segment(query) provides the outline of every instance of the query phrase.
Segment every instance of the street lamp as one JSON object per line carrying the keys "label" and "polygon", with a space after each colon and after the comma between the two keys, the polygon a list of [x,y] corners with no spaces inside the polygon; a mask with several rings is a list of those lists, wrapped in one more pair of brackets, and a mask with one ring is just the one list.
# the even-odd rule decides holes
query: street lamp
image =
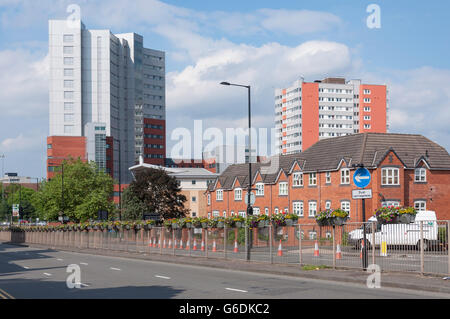
{"label": "street lamp", "polygon": [[[61,216],[65,215],[64,214],[64,180],[64,162],[61,163],[62,171],[61,189],[61,203],[62,201],[61,210]],[[59,165],[56,163],[47,163],[50,165]]]}
{"label": "street lamp", "polygon": [[[249,146],[249,157],[248,164],[249,170],[248,183],[247,206],[247,216],[253,215],[253,210],[251,204],[252,179],[252,169],[251,160],[252,160],[251,156],[252,152],[251,143],[251,88],[249,85],[245,85],[235,84],[227,82],[221,82],[220,85],[230,86],[234,86],[243,87],[248,89],[248,118],[249,140],[248,144]],[[250,260],[250,251],[251,239],[248,235],[247,252],[247,260]],[[249,236],[251,233],[249,231]]]}
{"label": "street lamp", "polygon": [[[118,148],[119,156],[118,161],[119,159],[119,167],[118,165],[119,171],[119,191],[118,189],[119,195],[119,220],[121,220],[122,207],[121,196],[121,146],[120,139],[113,138],[113,142],[115,143],[116,141],[118,144]],[[106,137],[105,139],[101,139],[106,142],[107,141]],[[114,165],[113,167],[113,176],[114,174]]]}

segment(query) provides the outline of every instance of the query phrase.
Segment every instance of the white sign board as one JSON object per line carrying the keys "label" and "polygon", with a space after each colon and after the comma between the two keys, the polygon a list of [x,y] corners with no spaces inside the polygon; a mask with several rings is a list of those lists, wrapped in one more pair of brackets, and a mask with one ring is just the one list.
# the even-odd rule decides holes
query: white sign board
{"label": "white sign board", "polygon": [[19,204],[13,204],[12,207],[12,212],[14,217],[18,217],[19,215]]}
{"label": "white sign board", "polygon": [[352,190],[352,198],[355,199],[371,199],[372,197],[372,190],[370,189],[359,189],[355,190]]}
{"label": "white sign board", "polygon": [[[251,192],[250,195],[250,205],[253,205],[255,203],[256,199],[255,193]],[[248,204],[248,194],[243,195],[245,196],[245,204],[249,205]]]}

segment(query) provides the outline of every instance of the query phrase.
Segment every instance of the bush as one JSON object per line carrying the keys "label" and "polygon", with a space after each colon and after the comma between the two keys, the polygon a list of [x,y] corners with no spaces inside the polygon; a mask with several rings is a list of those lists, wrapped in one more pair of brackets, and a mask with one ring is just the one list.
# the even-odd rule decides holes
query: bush
{"label": "bush", "polygon": [[447,231],[446,227],[439,227],[438,230],[438,238],[439,242],[443,243],[447,243],[448,236],[447,235]]}
{"label": "bush", "polygon": [[[245,229],[243,228],[239,228],[238,231],[238,236],[237,241],[239,245],[241,245],[245,244]],[[235,240],[235,230],[229,230],[227,234],[227,240],[228,244],[234,244]]]}

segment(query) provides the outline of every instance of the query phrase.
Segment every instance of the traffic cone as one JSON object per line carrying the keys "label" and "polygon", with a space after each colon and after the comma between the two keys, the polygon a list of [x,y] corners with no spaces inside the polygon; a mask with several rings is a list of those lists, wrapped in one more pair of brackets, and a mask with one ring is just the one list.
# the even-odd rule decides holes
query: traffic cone
{"label": "traffic cone", "polygon": [[201,251],[205,251],[205,245],[203,240],[201,243]]}
{"label": "traffic cone", "polygon": [[236,240],[235,239],[234,250],[233,249],[234,253],[238,253],[238,245]]}
{"label": "traffic cone", "polygon": [[172,247],[171,248],[172,244],[172,242],[169,238],[168,248],[171,249]]}
{"label": "traffic cone", "polygon": [[163,249],[167,248],[166,247],[166,241],[164,238],[163,243]]}
{"label": "traffic cone", "polygon": [[363,257],[364,244],[364,240],[362,240],[361,244],[360,259],[364,258]]}
{"label": "traffic cone", "polygon": [[180,241],[179,249],[183,249],[183,241],[181,238]]}
{"label": "traffic cone", "polygon": [[314,255],[312,256],[317,257],[321,256],[319,254],[319,248],[317,240],[315,242]]}
{"label": "traffic cone", "polygon": [[190,240],[188,240],[186,244],[186,250],[190,250]]}
{"label": "traffic cone", "polygon": [[153,247],[156,248],[157,247],[156,243],[156,239],[154,237],[153,242]]}
{"label": "traffic cone", "polygon": [[158,243],[158,248],[161,248],[161,241],[159,238]]}
{"label": "traffic cone", "polygon": [[340,246],[341,245],[337,244],[336,257],[336,259],[342,259],[342,255]]}
{"label": "traffic cone", "polygon": [[197,249],[197,244],[196,239],[194,239],[193,248],[194,251],[198,250]]}
{"label": "traffic cone", "polygon": [[212,251],[214,252],[218,251],[216,249],[216,242],[214,239],[213,244]]}
{"label": "traffic cone", "polygon": [[283,257],[282,246],[282,242],[280,238],[280,240],[278,250],[278,251],[277,255],[281,257],[282,255]]}

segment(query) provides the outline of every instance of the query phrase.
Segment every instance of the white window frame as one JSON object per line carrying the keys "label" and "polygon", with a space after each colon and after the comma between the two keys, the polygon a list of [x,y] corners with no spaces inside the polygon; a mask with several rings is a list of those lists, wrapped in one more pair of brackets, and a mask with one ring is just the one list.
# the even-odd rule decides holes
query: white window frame
{"label": "white window frame", "polygon": [[213,217],[219,217],[220,216],[220,212],[218,211],[213,211],[212,214]]}
{"label": "white window frame", "polygon": [[371,103],[371,99],[369,98],[364,98],[364,103]]}
{"label": "white window frame", "polygon": [[64,34],[63,37],[63,43],[73,43],[74,41],[74,34]]}
{"label": "white window frame", "polygon": [[73,54],[74,52],[74,46],[63,46],[63,54]]}
{"label": "white window frame", "polygon": [[63,60],[64,65],[74,65],[74,58],[72,57],[64,57]]}
{"label": "white window frame", "polygon": [[326,184],[331,184],[331,172],[326,172],[325,176],[326,174]]}
{"label": "white window frame", "polygon": [[364,89],[363,94],[367,94],[367,95],[371,94],[371,90],[367,89]]}
{"label": "white window frame", "polygon": [[331,204],[333,203],[329,200],[328,200],[326,201],[325,202],[325,209],[331,209]]}
{"label": "white window frame", "polygon": [[317,212],[317,202],[315,201],[309,201],[308,208],[309,208],[308,212],[308,216],[311,217],[312,217],[316,216]]}
{"label": "white window frame", "polygon": [[350,216],[351,208],[351,202],[349,201],[341,201],[341,209],[349,213]]}
{"label": "white window frame", "polygon": [[303,186],[303,173],[301,172],[297,172],[293,174],[293,187],[299,187]]}
{"label": "white window frame", "polygon": [[288,195],[288,183],[286,182],[280,182],[279,185],[279,196],[283,196]]}
{"label": "white window frame", "polygon": [[[400,168],[387,167],[386,168],[382,168],[381,185],[385,186],[389,186],[391,185],[396,186],[400,185]],[[393,181],[389,182],[390,178]]]}
{"label": "white window frame", "polygon": [[293,204],[293,214],[295,214],[300,217],[303,217],[304,215],[304,205],[303,201],[294,201]]}
{"label": "white window frame", "polygon": [[317,173],[309,173],[309,186],[317,186]]}
{"label": "white window frame", "polygon": [[422,167],[420,168],[416,168],[414,172],[414,182],[426,182],[426,168]]}
{"label": "white window frame", "polygon": [[207,203],[209,207],[211,204],[211,194],[208,194],[207,197]]}
{"label": "white window frame", "polygon": [[258,207],[253,207],[253,215],[260,215],[260,208]]}
{"label": "white window frame", "polygon": [[264,196],[264,183],[258,183],[255,185],[256,189],[255,195],[258,196]]}
{"label": "white window frame", "polygon": [[217,191],[216,189],[216,201],[222,201],[223,199],[223,191],[222,189],[218,189]]}
{"label": "white window frame", "polygon": [[246,216],[246,212],[244,211],[240,211],[239,210],[238,215],[245,218]]}
{"label": "white window frame", "polygon": [[414,202],[414,208],[418,211],[426,211],[426,201],[424,200],[417,200],[415,201]]}
{"label": "white window frame", "polygon": [[340,183],[342,185],[349,185],[350,183],[350,169],[348,168],[342,168],[340,171],[340,178],[341,176]]}
{"label": "white window frame", "polygon": [[398,201],[386,200],[388,201],[383,201],[382,203],[382,207],[387,207],[392,206],[396,207],[400,206],[400,202]]}
{"label": "white window frame", "polygon": [[241,201],[242,199],[242,188],[236,188],[234,191],[234,200],[237,201]]}

